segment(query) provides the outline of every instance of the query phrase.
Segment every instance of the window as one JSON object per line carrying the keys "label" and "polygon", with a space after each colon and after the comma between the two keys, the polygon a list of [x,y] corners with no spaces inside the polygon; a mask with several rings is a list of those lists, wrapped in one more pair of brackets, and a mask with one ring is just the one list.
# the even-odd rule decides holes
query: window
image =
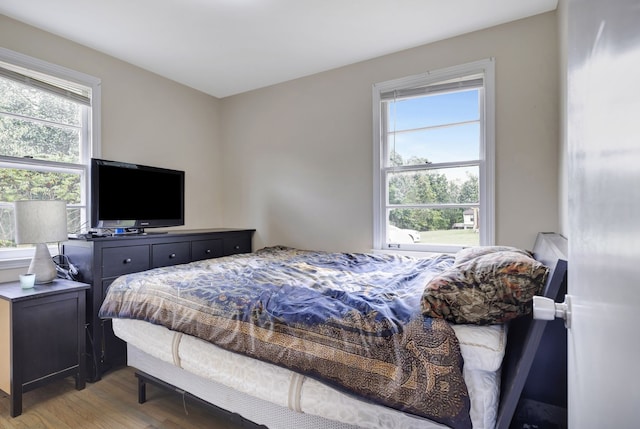
{"label": "window", "polygon": [[87,223],[88,169],[90,159],[98,148],[99,122],[100,81],[96,78],[0,48],[0,183],[0,267],[7,268],[21,266],[20,260],[32,256],[32,249],[14,244],[13,202],[22,199],[59,199],[67,201],[69,232],[80,232]]}
{"label": "window", "polygon": [[377,84],[373,86],[374,125],[374,248],[419,251],[452,252],[471,245],[489,245],[494,243],[494,125],[494,65],[493,58],[468,64]]}

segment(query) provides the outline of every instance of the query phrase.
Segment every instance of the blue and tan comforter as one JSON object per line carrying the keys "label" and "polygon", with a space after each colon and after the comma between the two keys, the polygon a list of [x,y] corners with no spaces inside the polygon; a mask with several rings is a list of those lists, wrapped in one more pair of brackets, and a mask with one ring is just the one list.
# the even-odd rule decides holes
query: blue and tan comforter
{"label": "blue and tan comforter", "polygon": [[403,256],[307,251],[282,247],[271,247],[252,253],[151,270],[119,277],[110,287],[99,314],[103,318],[125,318],[140,319],[203,339],[226,349],[278,365],[315,378],[362,398],[457,428],[470,428],[468,393],[462,375],[462,361],[457,340],[451,327],[443,320],[423,317],[420,310],[420,298],[428,280],[453,264],[453,257],[442,255],[427,260]]}

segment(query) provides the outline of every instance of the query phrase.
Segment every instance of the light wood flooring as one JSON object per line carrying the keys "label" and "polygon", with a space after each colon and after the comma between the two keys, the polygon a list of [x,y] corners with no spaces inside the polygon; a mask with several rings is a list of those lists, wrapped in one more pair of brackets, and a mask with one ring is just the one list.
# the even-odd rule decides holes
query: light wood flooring
{"label": "light wood flooring", "polygon": [[10,417],[8,397],[0,392],[0,429],[112,429],[116,428],[147,429],[240,429],[242,424],[220,416],[189,400],[184,401],[179,394],[165,390],[147,383],[147,402],[141,405],[137,401],[137,379],[132,368],[127,367],[107,373],[102,380],[95,383],[87,383],[86,389],[76,391],[73,377],[57,381],[23,394],[23,414],[15,418]]}

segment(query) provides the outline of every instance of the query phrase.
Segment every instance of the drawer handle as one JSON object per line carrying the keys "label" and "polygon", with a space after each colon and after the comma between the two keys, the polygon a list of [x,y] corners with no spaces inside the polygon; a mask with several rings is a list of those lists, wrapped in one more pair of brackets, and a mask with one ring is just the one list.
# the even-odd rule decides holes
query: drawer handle
{"label": "drawer handle", "polygon": [[210,249],[206,249],[205,252],[205,254],[210,254],[211,252],[211,250]]}
{"label": "drawer handle", "polygon": [[176,257],[176,255],[177,254],[173,253],[169,255],[169,258],[172,259]]}
{"label": "drawer handle", "polygon": [[240,247],[240,245],[235,245],[234,249],[236,250],[240,250],[241,245]]}
{"label": "drawer handle", "polygon": [[125,264],[131,263],[132,261],[132,259],[131,258],[127,258],[122,262]]}

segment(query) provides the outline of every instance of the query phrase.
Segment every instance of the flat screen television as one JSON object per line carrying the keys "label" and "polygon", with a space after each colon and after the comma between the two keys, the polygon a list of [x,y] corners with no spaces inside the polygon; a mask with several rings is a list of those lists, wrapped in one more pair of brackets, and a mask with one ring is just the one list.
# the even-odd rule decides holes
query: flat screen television
{"label": "flat screen television", "polygon": [[184,198],[185,176],[184,171],[92,158],[90,174],[91,182],[91,228],[108,229],[123,229],[144,232],[144,228],[166,227],[184,225]]}

